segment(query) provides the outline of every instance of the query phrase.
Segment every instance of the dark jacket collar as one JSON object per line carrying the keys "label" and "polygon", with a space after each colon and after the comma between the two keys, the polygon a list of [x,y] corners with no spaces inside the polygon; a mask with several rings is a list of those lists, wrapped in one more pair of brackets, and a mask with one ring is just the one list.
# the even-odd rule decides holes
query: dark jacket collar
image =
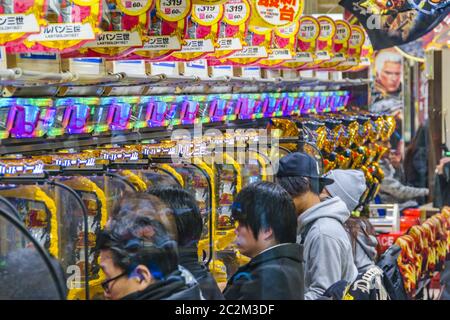
{"label": "dark jacket collar", "polygon": [[197,246],[192,246],[190,247],[181,247],[177,250],[179,250],[179,264],[185,268],[192,273],[192,274],[196,279],[200,279],[206,277],[208,273],[206,268],[199,263],[198,254],[198,250]]}
{"label": "dark jacket collar", "polygon": [[135,292],[128,295],[122,298],[122,300],[155,300],[166,299],[173,295],[182,291],[188,289],[185,282],[183,277],[181,276],[181,272],[177,270],[170,275],[166,280],[162,280],[150,285],[142,291]]}
{"label": "dark jacket collar", "polygon": [[252,259],[246,266],[255,266],[259,264],[264,263],[268,261],[277,259],[282,258],[286,258],[291,259],[298,262],[302,262],[302,247],[295,243],[285,243],[287,244],[282,244],[271,248],[259,254]]}

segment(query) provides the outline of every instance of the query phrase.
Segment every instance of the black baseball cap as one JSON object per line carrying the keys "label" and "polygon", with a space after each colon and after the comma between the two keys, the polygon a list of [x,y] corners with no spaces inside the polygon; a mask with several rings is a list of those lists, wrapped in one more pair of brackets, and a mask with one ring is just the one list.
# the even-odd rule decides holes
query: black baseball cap
{"label": "black baseball cap", "polygon": [[279,162],[279,166],[277,174],[277,177],[307,177],[313,179],[318,179],[324,185],[329,185],[335,182],[333,179],[321,177],[319,173],[318,163],[313,157],[305,153],[301,152],[294,152],[296,153],[291,153],[281,158]]}

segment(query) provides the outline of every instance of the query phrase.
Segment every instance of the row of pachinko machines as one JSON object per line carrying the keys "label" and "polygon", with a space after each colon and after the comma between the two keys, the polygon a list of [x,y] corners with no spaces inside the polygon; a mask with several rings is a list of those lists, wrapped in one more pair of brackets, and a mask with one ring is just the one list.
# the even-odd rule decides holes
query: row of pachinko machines
{"label": "row of pachinko machines", "polygon": [[338,91],[320,92],[297,92],[275,93],[190,95],[154,96],[98,97],[52,98],[0,98],[0,139],[13,138],[55,137],[71,134],[96,134],[180,125],[266,118],[275,117],[286,117],[329,112],[336,112],[346,107],[350,98],[350,93],[346,91]]}
{"label": "row of pachinko machines", "polygon": [[[132,192],[144,192],[153,186],[174,185],[184,188],[194,195],[203,217],[203,235],[198,247],[198,257],[210,270],[219,283],[225,283],[238,267],[248,262],[247,258],[239,253],[234,243],[234,226],[230,218],[233,199],[244,186],[260,180],[273,181],[276,163],[279,158],[300,148],[318,159],[323,173],[333,168],[351,168],[363,170],[366,174],[368,189],[362,200],[368,203],[376,193],[383,174],[377,163],[388,148],[383,146],[395,129],[395,121],[390,116],[369,114],[364,115],[344,111],[328,115],[313,114],[285,119],[273,118],[254,125],[263,130],[239,129],[233,133],[217,131],[217,136],[206,136],[188,141],[178,140],[142,141],[138,144],[95,146],[79,150],[57,150],[53,153],[19,155],[15,154],[3,155],[0,159],[0,211],[16,218],[44,249],[59,260],[68,277],[68,299],[94,299],[102,297],[101,281],[105,278],[100,268],[98,254],[95,250],[97,236],[110,218],[116,204],[126,194]],[[27,247],[30,243],[17,234],[0,215],[0,255],[4,255],[20,246]],[[261,132],[267,133],[268,137],[261,137]]]}

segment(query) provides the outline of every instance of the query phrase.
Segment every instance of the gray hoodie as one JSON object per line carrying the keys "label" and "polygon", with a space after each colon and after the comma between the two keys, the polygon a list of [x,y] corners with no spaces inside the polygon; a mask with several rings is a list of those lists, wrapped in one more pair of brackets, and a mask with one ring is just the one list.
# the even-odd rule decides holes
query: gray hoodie
{"label": "gray hoodie", "polygon": [[[372,235],[367,236],[364,232],[360,231],[358,234],[358,240],[355,245],[354,254],[354,261],[357,268],[359,272],[363,272],[370,266],[375,265],[375,259],[377,252],[376,248],[378,244],[378,241],[376,237]],[[361,228],[367,229],[364,223],[360,223]]]}
{"label": "gray hoodie", "polygon": [[305,277],[305,300],[313,300],[317,299],[333,284],[341,280],[352,282],[356,279],[357,273],[357,269],[354,263],[352,249],[349,237],[343,225],[350,215],[350,213],[345,204],[338,196],[324,201],[307,210],[298,217],[298,235],[297,242],[301,243],[301,234],[307,225],[312,223],[304,241]]}

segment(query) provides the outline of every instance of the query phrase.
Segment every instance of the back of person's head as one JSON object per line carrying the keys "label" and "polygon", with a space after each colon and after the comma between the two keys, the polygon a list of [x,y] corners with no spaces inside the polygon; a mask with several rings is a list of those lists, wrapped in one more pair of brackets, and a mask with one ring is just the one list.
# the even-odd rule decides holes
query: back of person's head
{"label": "back of person's head", "polygon": [[[367,188],[365,176],[363,172],[359,170],[346,170],[336,169],[328,172],[325,176],[333,179],[335,183],[325,186],[325,190],[333,197],[339,197],[344,202],[351,213],[361,207],[360,201]],[[355,252],[357,243],[356,240],[359,235],[362,235],[368,238],[376,235],[375,231],[369,220],[365,217],[363,212],[359,212],[359,216],[350,216],[345,223],[346,228],[350,236],[353,251]]]}
{"label": "back of person's head", "polygon": [[130,275],[138,265],[143,265],[147,267],[153,278],[160,280],[164,279],[171,273],[177,269],[178,262],[177,245],[164,226],[157,218],[157,214],[151,214],[139,212],[129,212],[126,214],[121,214],[116,216],[109,224],[107,228],[100,235],[97,244],[98,250],[110,250],[114,264]]}
{"label": "back of person's head", "polygon": [[297,222],[297,218],[293,201],[289,194],[281,187],[275,183],[267,182],[257,182],[244,187],[238,194],[235,199],[232,210],[232,218],[251,230],[256,240],[260,231],[265,230],[272,229],[276,243],[295,243],[296,239]]}
{"label": "back of person's head", "polygon": [[178,241],[178,236],[176,220],[172,211],[161,199],[154,195],[143,193],[127,193],[116,206],[112,214],[112,218],[116,219],[133,214],[137,215],[148,216],[158,221],[163,225],[165,230],[173,240]]}
{"label": "back of person's head", "polygon": [[319,195],[324,185],[331,183],[333,182],[331,180],[321,177],[319,173],[319,163],[314,157],[304,152],[294,152],[284,156],[280,159],[277,174],[277,181],[293,198],[302,196],[310,192],[316,195]]}
{"label": "back of person's head", "polygon": [[331,184],[324,187],[332,197],[338,197],[345,203],[347,207],[350,212],[354,211],[359,206],[361,197],[367,189],[366,180],[363,172],[359,170],[348,170],[336,169],[328,172],[325,176],[334,180],[335,182]]}
{"label": "back of person's head", "polygon": [[293,177],[277,177],[276,182],[287,191],[290,196],[294,198],[305,194],[311,192],[316,195],[319,195],[319,190],[321,189],[320,185],[318,181],[313,181],[307,177],[303,177],[295,176]]}
{"label": "back of person's head", "polygon": [[26,248],[13,251],[4,257],[0,259],[0,300],[59,300],[61,298],[58,292],[58,286],[62,287],[65,299],[67,292],[67,288],[65,282],[65,277],[62,268],[56,260],[52,258],[50,260],[52,266],[55,271],[59,283],[57,283],[51,275],[49,268],[38,251],[33,248]]}
{"label": "back of person's head", "polygon": [[156,196],[164,202],[173,212],[175,219],[178,237],[178,245],[181,247],[185,247],[197,244],[201,237],[203,224],[201,214],[193,195],[180,187],[174,186],[163,186],[151,188],[147,192],[150,194]]}

